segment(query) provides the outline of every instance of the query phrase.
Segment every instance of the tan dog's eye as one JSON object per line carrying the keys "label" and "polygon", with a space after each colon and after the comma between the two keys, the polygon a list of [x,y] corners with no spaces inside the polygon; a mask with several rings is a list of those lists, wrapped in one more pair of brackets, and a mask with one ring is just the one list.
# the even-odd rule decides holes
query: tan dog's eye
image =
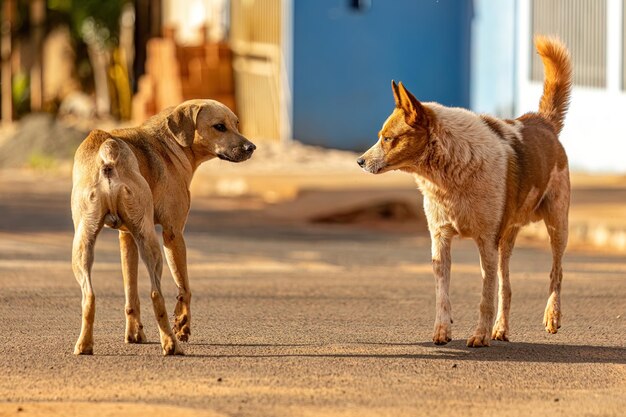
{"label": "tan dog's eye", "polygon": [[213,128],[221,132],[225,132],[227,129],[225,125],[221,123],[213,125]]}
{"label": "tan dog's eye", "polygon": [[383,141],[388,143],[392,141],[394,139],[389,137],[385,137],[384,136]]}

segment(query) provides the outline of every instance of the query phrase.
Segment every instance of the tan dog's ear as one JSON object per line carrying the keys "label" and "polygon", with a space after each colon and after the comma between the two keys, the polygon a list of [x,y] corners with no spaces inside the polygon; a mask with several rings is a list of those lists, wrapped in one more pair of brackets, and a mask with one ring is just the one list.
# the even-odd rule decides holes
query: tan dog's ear
{"label": "tan dog's ear", "polygon": [[167,128],[179,144],[184,147],[188,147],[192,145],[195,137],[196,124],[197,116],[201,108],[198,104],[190,105],[183,103],[175,108],[167,118]]}
{"label": "tan dog's ear", "polygon": [[401,107],[400,94],[399,96],[398,86],[395,82],[395,80],[392,80],[391,83],[393,93],[396,107],[399,108]]}
{"label": "tan dog's ear", "polygon": [[422,105],[404,86],[401,81],[398,86],[398,93],[400,104],[398,107],[404,110],[406,118],[407,124],[415,127],[419,126],[427,128],[429,123],[428,115]]}

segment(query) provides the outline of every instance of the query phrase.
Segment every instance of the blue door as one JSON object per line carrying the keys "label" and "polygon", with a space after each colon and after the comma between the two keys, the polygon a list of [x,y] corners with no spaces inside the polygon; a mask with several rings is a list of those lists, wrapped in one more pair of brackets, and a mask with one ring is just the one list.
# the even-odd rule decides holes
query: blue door
{"label": "blue door", "polygon": [[374,142],[382,124],[394,105],[390,85],[391,80],[402,81],[421,101],[436,101],[449,106],[469,107],[470,31],[472,0],[293,0],[293,137],[305,143],[345,149],[363,150]]}

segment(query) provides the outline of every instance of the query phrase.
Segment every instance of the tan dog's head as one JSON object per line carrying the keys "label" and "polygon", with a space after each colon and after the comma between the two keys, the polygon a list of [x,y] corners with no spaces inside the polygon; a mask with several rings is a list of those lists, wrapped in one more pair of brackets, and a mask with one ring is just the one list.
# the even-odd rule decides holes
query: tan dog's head
{"label": "tan dog's head", "polygon": [[400,82],[398,86],[393,80],[392,87],[396,106],[392,113],[385,122],[382,129],[379,133],[379,140],[356,161],[366,171],[374,174],[378,174],[392,170],[399,169],[410,170],[416,163],[428,142],[431,126],[434,121],[434,117],[431,111],[423,106]]}
{"label": "tan dog's head", "polygon": [[216,157],[232,162],[241,162],[249,159],[256,148],[256,146],[239,133],[238,128],[239,121],[235,114],[225,105],[215,100],[190,100],[184,102],[173,109],[166,119],[167,129],[182,147],[191,147],[199,162]]}

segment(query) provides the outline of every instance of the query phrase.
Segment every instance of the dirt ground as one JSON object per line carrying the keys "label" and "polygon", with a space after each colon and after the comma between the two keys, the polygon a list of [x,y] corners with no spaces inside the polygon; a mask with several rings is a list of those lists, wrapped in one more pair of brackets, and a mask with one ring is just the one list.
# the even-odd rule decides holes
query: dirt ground
{"label": "dirt ground", "polygon": [[[141,267],[140,288],[144,324],[149,344],[124,345],[124,301],[116,232],[104,230],[97,245],[94,278],[97,305],[94,356],[77,357],[71,353],[80,328],[80,290],[73,277],[69,260],[72,235],[68,179],[1,175],[0,186],[0,416],[303,416],[507,415],[621,416],[626,408],[626,258],[578,249],[566,254],[563,297],[563,326],[557,335],[546,334],[541,323],[547,295],[551,257],[547,247],[517,246],[512,262],[512,342],[494,342],[489,349],[469,349],[464,346],[477,317],[481,279],[477,252],[471,241],[454,242],[451,293],[454,322],[452,343],[437,347],[430,342],[434,315],[434,284],[430,268],[429,239],[419,227],[310,224],[302,221],[287,205],[268,206],[256,198],[195,198],[186,233],[192,292],[192,334],[183,357],[161,357],[150,300],[148,278]],[[175,301],[175,288],[166,267],[162,285],[171,314]],[[307,195],[318,203],[334,194]]]}

